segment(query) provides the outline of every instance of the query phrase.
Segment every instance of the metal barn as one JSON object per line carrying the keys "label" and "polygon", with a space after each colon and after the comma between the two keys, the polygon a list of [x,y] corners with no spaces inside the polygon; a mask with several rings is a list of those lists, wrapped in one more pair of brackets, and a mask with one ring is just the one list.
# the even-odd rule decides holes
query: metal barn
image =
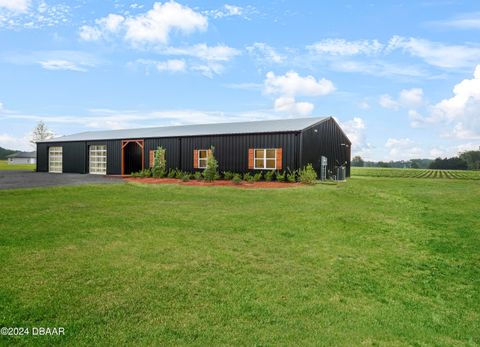
{"label": "metal barn", "polygon": [[345,166],[346,176],[350,175],[351,142],[334,119],[330,117],[319,117],[261,121],[175,126],[122,130],[84,132],[52,139],[37,143],[37,171],[59,173],[84,173],[110,175],[127,175],[152,166],[154,151],[160,146],[166,149],[167,168],[191,172],[203,169],[211,147],[215,148],[214,154],[218,162],[220,171],[231,171],[238,172],[275,170],[279,171],[300,169],[310,162],[320,176],[322,172],[322,157],[327,166],[327,173],[335,173],[338,166]]}

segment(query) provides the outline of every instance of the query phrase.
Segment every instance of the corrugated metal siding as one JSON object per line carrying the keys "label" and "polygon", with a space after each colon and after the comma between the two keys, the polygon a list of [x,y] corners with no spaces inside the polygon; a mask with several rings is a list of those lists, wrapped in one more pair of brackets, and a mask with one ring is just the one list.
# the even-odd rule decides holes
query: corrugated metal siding
{"label": "corrugated metal siding", "polygon": [[58,143],[52,142],[50,143],[43,143],[37,145],[38,158],[37,171],[42,172],[48,172],[48,148],[54,146],[58,146],[63,148],[63,156],[62,160],[63,170],[64,173],[86,173],[86,167],[85,165],[86,161],[86,147],[84,142],[60,142]]}
{"label": "corrugated metal siding", "polygon": [[[309,163],[311,163],[316,171],[320,174],[320,164],[321,156],[327,157],[328,161],[328,170],[334,171],[336,166],[347,162],[347,176],[350,176],[350,149],[351,144],[349,140],[344,134],[339,126],[332,118],[302,132],[301,166],[303,167]],[[349,146],[342,146],[341,143],[349,145]]]}
{"label": "corrugated metal siding", "polygon": [[248,171],[248,148],[283,148],[282,158],[283,170],[289,168],[293,170],[297,168],[298,164],[298,152],[299,136],[295,133],[277,133],[275,134],[256,134],[240,135],[216,136],[186,137],[181,139],[181,169],[187,171],[193,171],[193,151],[196,149],[208,149],[213,145],[215,148],[215,156],[219,164],[219,171],[227,171],[244,172]]}
{"label": "corrugated metal siding", "polygon": [[160,146],[166,149],[165,153],[166,159],[167,169],[173,169],[180,168],[180,138],[157,138],[153,139],[145,139],[144,143],[145,149],[145,153],[144,162],[145,168],[149,168],[149,159],[148,154],[150,150],[156,150]]}
{"label": "corrugated metal siding", "polygon": [[48,170],[48,145],[44,143],[39,143],[41,144],[37,144],[37,162],[36,171],[39,172],[47,172]]}
{"label": "corrugated metal siding", "polygon": [[107,174],[112,175],[121,175],[121,140],[109,140],[105,141],[107,146]]}

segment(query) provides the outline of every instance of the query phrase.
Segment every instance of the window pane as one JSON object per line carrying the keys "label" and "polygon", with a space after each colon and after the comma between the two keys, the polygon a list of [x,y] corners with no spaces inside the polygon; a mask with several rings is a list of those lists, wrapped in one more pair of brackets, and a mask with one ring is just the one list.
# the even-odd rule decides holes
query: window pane
{"label": "window pane", "polygon": [[275,169],[275,160],[273,159],[267,159],[266,162],[266,168],[271,169]]}
{"label": "window pane", "polygon": [[207,165],[207,161],[206,159],[203,159],[199,160],[199,167],[201,168],[205,168]]}
{"label": "window pane", "polygon": [[199,158],[206,158],[207,156],[207,151],[205,150],[199,150],[198,153]]}
{"label": "window pane", "polygon": [[275,150],[273,149],[267,149],[266,152],[266,158],[269,158],[274,159],[275,157]]}
{"label": "window pane", "polygon": [[255,168],[262,169],[264,168],[264,160],[262,159],[256,159],[255,162]]}
{"label": "window pane", "polygon": [[264,158],[265,152],[265,150],[263,149],[256,149],[255,152],[255,158]]}

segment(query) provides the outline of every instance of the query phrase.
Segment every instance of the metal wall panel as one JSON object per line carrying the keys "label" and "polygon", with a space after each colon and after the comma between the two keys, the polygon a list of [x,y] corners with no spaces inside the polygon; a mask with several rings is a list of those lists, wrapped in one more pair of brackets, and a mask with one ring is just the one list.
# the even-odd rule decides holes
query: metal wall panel
{"label": "metal wall panel", "polygon": [[167,169],[173,169],[180,168],[180,154],[181,138],[163,138],[145,139],[144,144],[145,149],[144,164],[145,168],[149,168],[149,150],[156,150],[160,146],[167,150],[165,153]]}
{"label": "metal wall panel", "polygon": [[219,167],[219,171],[227,171],[244,172],[248,171],[248,148],[282,148],[282,162],[283,170],[289,168],[293,170],[297,168],[298,164],[298,151],[299,137],[298,133],[269,133],[267,134],[225,135],[221,136],[211,136],[185,137],[181,138],[181,169],[187,171],[193,171],[193,151],[196,149],[208,149],[213,145],[215,148],[215,156],[218,161]]}
{"label": "metal wall panel", "polygon": [[107,146],[107,175],[121,175],[121,140],[107,140],[105,142]]}
{"label": "metal wall panel", "polygon": [[43,143],[39,143],[38,145],[37,143],[37,151],[36,149],[37,154],[37,158],[36,171],[39,172],[48,172],[48,148],[47,144]]}
{"label": "metal wall panel", "polygon": [[328,165],[327,170],[334,172],[337,165],[343,165],[346,161],[347,176],[350,176],[350,161],[351,143],[339,126],[332,118],[302,132],[301,166],[302,168],[310,162],[320,176],[321,156],[327,157],[328,161]]}
{"label": "metal wall panel", "polygon": [[42,172],[48,172],[48,148],[54,146],[58,146],[62,147],[63,154],[62,163],[64,173],[85,173],[86,147],[84,142],[49,142],[48,144],[46,143],[37,144],[37,147],[39,162],[37,166],[37,171]]}

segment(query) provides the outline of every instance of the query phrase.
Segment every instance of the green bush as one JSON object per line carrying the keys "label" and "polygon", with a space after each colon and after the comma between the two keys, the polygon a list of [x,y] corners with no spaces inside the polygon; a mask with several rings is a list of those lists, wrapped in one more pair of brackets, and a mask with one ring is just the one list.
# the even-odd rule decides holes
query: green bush
{"label": "green bush", "polygon": [[299,171],[299,181],[305,184],[314,184],[317,179],[317,174],[313,167],[313,166],[310,162],[304,169]]}
{"label": "green bush", "polygon": [[272,181],[273,181],[275,172],[273,170],[271,171],[267,171],[264,176],[265,181],[269,182]]}
{"label": "green bush", "polygon": [[180,179],[182,179],[183,175],[184,177],[184,172],[180,171],[182,170],[177,170],[175,174],[175,178]]}
{"label": "green bush", "polygon": [[207,166],[204,171],[203,175],[206,181],[213,181],[219,179],[220,176],[218,172],[218,163],[214,156],[214,147],[212,146],[209,153],[207,161]]}
{"label": "green bush", "polygon": [[275,174],[276,180],[280,182],[284,182],[285,180],[286,174],[285,170],[284,172],[277,171]]}
{"label": "green bush", "polygon": [[167,176],[169,178],[174,178],[176,175],[176,170],[174,169],[170,169]]}
{"label": "green bush", "polygon": [[183,172],[182,178],[181,176],[182,181],[186,182],[190,181],[190,177],[191,177],[190,173],[185,172],[184,174]]}
{"label": "green bush", "polygon": [[143,178],[151,177],[152,175],[152,173],[150,169],[145,169],[138,172],[135,172],[131,173],[131,175],[132,177]]}
{"label": "green bush", "polygon": [[262,177],[262,173],[260,172],[259,172],[253,175],[253,181],[255,182],[259,181]]}
{"label": "green bush", "polygon": [[202,172],[198,171],[197,170],[194,174],[194,176],[195,180],[200,181],[204,178],[203,177]]}
{"label": "green bush", "polygon": [[153,168],[152,169],[152,176],[156,178],[160,178],[165,177],[166,171],[166,165],[165,154],[166,150],[163,147],[159,146],[155,152]]}
{"label": "green bush", "polygon": [[239,174],[234,174],[232,180],[234,184],[240,184],[242,181],[241,175]]}
{"label": "green bush", "polygon": [[295,170],[293,171],[289,171],[287,175],[287,178],[288,182],[293,183],[297,181],[297,171]]}
{"label": "green bush", "polygon": [[243,178],[243,180],[249,183],[253,183],[253,179],[254,179],[252,175],[248,172],[246,173],[244,173]]}
{"label": "green bush", "polygon": [[232,172],[228,171],[224,171],[223,174],[225,180],[232,180],[235,174]]}

